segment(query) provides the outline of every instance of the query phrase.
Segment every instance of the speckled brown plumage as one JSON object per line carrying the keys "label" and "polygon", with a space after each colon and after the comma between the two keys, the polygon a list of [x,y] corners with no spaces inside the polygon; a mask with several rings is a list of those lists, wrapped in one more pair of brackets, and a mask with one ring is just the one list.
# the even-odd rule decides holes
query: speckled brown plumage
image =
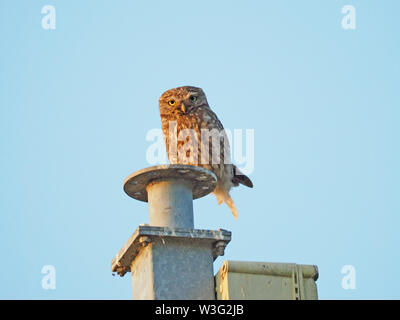
{"label": "speckled brown plumage", "polygon": [[[159,100],[159,108],[160,112],[162,129],[166,145],[169,160],[171,164],[179,163],[200,166],[212,171],[217,177],[217,185],[213,193],[217,196],[218,204],[225,202],[231,210],[234,217],[237,218],[238,214],[237,210],[229,192],[233,186],[237,186],[241,183],[249,187],[253,187],[252,183],[248,177],[244,175],[231,163],[229,147],[229,142],[226,136],[223,126],[216,115],[209,106],[205,95],[202,89],[190,86],[185,86],[168,90],[162,94]],[[217,134],[215,140],[207,140],[205,135],[201,135],[207,132]]]}

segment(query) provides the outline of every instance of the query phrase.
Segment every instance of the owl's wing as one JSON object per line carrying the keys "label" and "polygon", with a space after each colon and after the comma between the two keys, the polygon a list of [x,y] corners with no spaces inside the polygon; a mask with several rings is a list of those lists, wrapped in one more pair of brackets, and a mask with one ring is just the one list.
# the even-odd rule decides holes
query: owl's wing
{"label": "owl's wing", "polygon": [[[244,174],[234,165],[232,165],[233,169],[233,175],[232,182],[234,186],[239,186],[237,185],[241,184],[250,188],[253,188],[253,184],[249,177],[248,177]],[[210,109],[208,109],[208,114],[212,119],[212,127],[217,129],[220,131],[224,130],[224,128],[222,124],[214,112]],[[223,148],[225,153],[221,152],[221,158],[223,159],[224,155],[230,156],[230,148],[228,139],[225,133],[224,137],[225,137],[222,148]],[[222,145],[222,140],[221,143]]]}
{"label": "owl's wing", "polygon": [[[221,122],[218,118],[216,114],[208,107],[204,109],[201,118],[203,122],[201,126],[202,128],[206,128],[209,130],[214,130],[216,129],[219,133],[218,140],[219,138],[219,145],[215,145],[212,140],[208,141],[209,144],[205,146],[209,151],[209,160],[214,159],[212,155],[219,153],[219,158],[217,164],[226,163],[231,163],[230,154],[230,149],[229,140],[227,135]],[[207,141],[202,141],[202,144],[206,144]]]}
{"label": "owl's wing", "polygon": [[[229,141],[223,126],[215,113],[209,108],[204,111],[206,111],[206,118],[208,118],[207,125],[207,129],[216,129],[221,132],[223,132],[223,139],[221,136],[220,144],[221,142],[220,149],[220,157],[221,163],[227,163],[223,161],[225,157],[229,157],[228,163],[231,163],[230,154],[230,150]],[[242,173],[236,166],[232,164],[233,174],[232,182],[235,187],[241,184],[250,188],[253,188],[253,184],[249,177]],[[212,157],[212,151],[214,151],[215,146],[212,145],[210,149],[210,160]]]}

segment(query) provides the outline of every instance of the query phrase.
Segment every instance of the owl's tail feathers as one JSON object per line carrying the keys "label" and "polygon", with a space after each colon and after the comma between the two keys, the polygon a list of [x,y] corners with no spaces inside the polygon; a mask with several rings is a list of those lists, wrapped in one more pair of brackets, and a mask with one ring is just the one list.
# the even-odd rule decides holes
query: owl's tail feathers
{"label": "owl's tail feathers", "polygon": [[229,198],[226,199],[225,202],[230,209],[232,213],[234,218],[237,220],[238,218],[238,212],[233,200],[229,195]]}
{"label": "owl's tail feathers", "polygon": [[250,188],[253,188],[253,184],[251,180],[244,174],[234,165],[233,166],[233,172],[234,176],[233,177],[232,182],[234,186],[239,186],[237,185],[241,184]]}
{"label": "owl's tail feathers", "polygon": [[235,219],[238,219],[238,212],[233,200],[229,194],[222,194],[216,193],[218,204],[219,205],[225,202],[230,209]]}

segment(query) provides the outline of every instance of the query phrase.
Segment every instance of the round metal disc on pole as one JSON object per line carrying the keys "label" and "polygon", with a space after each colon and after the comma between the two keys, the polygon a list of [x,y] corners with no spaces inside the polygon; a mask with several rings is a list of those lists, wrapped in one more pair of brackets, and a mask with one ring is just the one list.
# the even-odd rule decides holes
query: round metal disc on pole
{"label": "round metal disc on pole", "polygon": [[193,199],[198,199],[212,192],[216,188],[217,179],[214,173],[202,167],[176,164],[178,165],[160,165],[146,168],[135,172],[126,178],[124,184],[124,190],[127,195],[137,200],[148,202],[148,196],[147,187],[154,182],[161,181],[182,180],[191,183],[192,189]]}
{"label": "round metal disc on pole", "polygon": [[149,217],[151,226],[156,226],[172,228],[185,228],[194,229],[194,223],[193,200],[206,195],[213,191],[217,182],[216,176],[210,171],[201,167],[185,165],[161,165],[140,170],[132,174],[125,180],[124,187],[125,192],[131,197],[138,200],[148,202]]}

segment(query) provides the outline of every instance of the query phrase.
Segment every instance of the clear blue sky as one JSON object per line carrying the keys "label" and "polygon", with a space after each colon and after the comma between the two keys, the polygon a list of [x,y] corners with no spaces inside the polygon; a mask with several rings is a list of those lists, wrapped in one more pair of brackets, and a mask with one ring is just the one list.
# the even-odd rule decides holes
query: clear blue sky
{"label": "clear blue sky", "polygon": [[[400,187],[399,112],[400,1],[345,0],[263,1],[21,1],[1,0],[0,5],[0,255],[0,299],[131,299],[130,277],[112,277],[110,269],[111,260],[140,223],[147,222],[147,205],[129,198],[123,191],[122,182],[130,173],[147,166],[146,151],[150,144],[145,138],[148,130],[160,127],[157,99],[164,90],[181,85],[195,85],[203,88],[211,105],[227,128],[255,129],[255,170],[251,175],[255,189],[239,188],[232,192],[239,211],[239,220],[235,222],[226,206],[217,206],[213,195],[195,201],[195,223],[197,228],[232,230],[233,238],[224,257],[215,264],[216,271],[224,259],[311,264],[319,265],[320,277],[317,282],[320,299],[400,299],[396,271],[400,263],[399,236]],[[341,25],[343,5],[355,5],[357,21],[356,30],[344,30]],[[43,30],[41,8],[48,4],[56,7],[56,30]],[[53,265],[56,269],[56,290],[44,290],[41,285],[43,265]],[[354,265],[356,272],[356,290],[344,290],[341,285],[343,265]]]}

